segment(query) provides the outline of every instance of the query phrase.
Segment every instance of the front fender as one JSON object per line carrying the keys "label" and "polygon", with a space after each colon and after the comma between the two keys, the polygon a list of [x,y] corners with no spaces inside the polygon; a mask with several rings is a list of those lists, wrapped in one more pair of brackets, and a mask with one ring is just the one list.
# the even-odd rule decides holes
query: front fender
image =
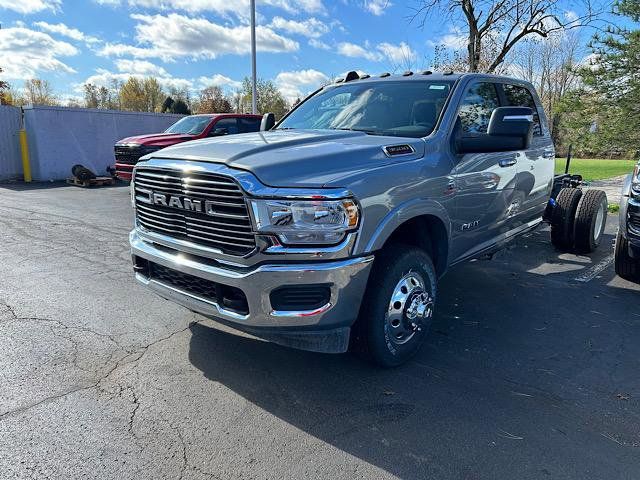
{"label": "front fender", "polygon": [[621,193],[623,197],[629,197],[631,194],[631,192],[632,176],[630,173],[625,179],[623,184],[622,191]]}
{"label": "front fender", "polygon": [[622,189],[620,202],[619,217],[619,223],[620,231],[626,239],[627,233],[627,213],[629,198],[631,197],[631,193],[632,175],[628,175],[625,179]]}
{"label": "front fender", "polygon": [[446,210],[441,204],[434,200],[430,199],[414,199],[399,205],[384,216],[377,226],[372,236],[368,240],[360,253],[369,253],[381,249],[390,236],[400,225],[413,218],[425,215],[431,215],[441,220],[445,227],[448,239],[450,238],[451,226],[451,222],[448,214]]}

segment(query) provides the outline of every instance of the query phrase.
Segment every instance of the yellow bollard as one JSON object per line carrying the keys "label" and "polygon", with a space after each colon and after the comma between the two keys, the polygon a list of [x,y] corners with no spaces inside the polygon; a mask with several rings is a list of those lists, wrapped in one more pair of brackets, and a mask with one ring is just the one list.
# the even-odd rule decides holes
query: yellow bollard
{"label": "yellow bollard", "polygon": [[21,149],[23,170],[24,180],[26,182],[31,182],[32,180],[30,161],[29,154],[27,139],[26,130],[22,128],[19,132],[19,137]]}

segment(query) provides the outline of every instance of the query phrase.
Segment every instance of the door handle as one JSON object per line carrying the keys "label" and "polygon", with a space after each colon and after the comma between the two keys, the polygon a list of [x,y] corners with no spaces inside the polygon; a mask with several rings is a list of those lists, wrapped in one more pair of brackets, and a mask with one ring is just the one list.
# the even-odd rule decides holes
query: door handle
{"label": "door handle", "polygon": [[515,165],[517,162],[517,160],[515,159],[504,159],[499,161],[499,166],[502,167],[507,167]]}

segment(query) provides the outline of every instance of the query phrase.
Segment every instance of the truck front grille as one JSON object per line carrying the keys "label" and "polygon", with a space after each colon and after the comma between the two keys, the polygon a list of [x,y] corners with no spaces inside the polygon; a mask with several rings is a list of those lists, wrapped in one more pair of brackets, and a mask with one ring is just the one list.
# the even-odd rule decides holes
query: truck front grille
{"label": "truck front grille", "polygon": [[116,163],[131,165],[135,165],[138,161],[140,157],[146,153],[139,147],[115,146],[114,149]]}
{"label": "truck front grille", "polygon": [[[186,172],[166,169],[138,167],[135,172],[136,216],[138,224],[147,230],[216,249],[231,255],[244,255],[255,249],[256,243],[243,193],[238,184],[231,178],[217,174]],[[198,205],[200,210],[181,208],[188,205]]]}
{"label": "truck front grille", "polygon": [[640,214],[632,213],[630,213],[628,217],[629,217],[629,226],[635,231],[634,233],[640,232]]}

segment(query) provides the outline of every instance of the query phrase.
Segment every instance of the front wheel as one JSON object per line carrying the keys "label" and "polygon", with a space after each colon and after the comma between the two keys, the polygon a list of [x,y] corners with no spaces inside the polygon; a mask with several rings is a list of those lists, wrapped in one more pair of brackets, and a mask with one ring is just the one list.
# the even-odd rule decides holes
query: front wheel
{"label": "front wheel", "polygon": [[437,292],[437,276],[431,259],[425,251],[411,246],[395,245],[383,250],[376,259],[363,301],[358,321],[354,329],[356,346],[369,360],[383,367],[392,367],[402,365],[418,351],[424,340],[432,319]]}
{"label": "front wheel", "polygon": [[614,261],[615,270],[616,274],[625,279],[631,281],[636,282],[640,281],[640,262],[629,255],[629,244],[627,240],[620,231],[617,234],[615,242]]}

